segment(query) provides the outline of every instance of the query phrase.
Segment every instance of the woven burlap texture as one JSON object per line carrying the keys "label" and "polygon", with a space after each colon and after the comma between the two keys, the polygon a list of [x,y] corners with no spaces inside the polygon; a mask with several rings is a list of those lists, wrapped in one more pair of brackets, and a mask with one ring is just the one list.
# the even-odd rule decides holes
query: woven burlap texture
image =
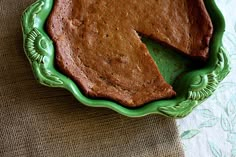
{"label": "woven burlap texture", "polygon": [[27,157],[63,157],[65,156],[72,157],[76,156],[81,157],[151,157],[162,157],[166,156],[175,157],[183,157],[183,151],[178,136],[176,124],[174,120],[155,115],[149,116],[142,118],[128,118],[120,115],[110,110],[101,108],[90,108],[80,104],[70,93],[62,89],[45,87],[37,83],[34,77],[29,63],[23,51],[23,43],[20,22],[21,15],[24,9],[34,1],[32,0],[0,0],[0,98],[0,157],[14,157],[18,156]]}

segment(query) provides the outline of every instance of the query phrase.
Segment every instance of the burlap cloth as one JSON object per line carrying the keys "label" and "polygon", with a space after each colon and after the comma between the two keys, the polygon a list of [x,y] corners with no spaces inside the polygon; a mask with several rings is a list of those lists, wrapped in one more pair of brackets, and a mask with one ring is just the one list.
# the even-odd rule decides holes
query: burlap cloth
{"label": "burlap cloth", "polygon": [[45,87],[37,83],[34,78],[29,64],[23,51],[22,44],[22,36],[20,24],[20,18],[21,14],[26,7],[35,0],[0,0],[0,98],[0,157],[18,156],[35,157],[54,157],[66,156],[71,157],[75,156],[82,157],[101,157],[112,156],[123,157],[162,157],[166,156],[177,157],[184,157],[182,148],[179,140],[175,121],[170,119],[155,115],[142,118],[133,119],[122,116],[108,109],[86,107],[80,104],[72,97],[70,93],[62,89]]}

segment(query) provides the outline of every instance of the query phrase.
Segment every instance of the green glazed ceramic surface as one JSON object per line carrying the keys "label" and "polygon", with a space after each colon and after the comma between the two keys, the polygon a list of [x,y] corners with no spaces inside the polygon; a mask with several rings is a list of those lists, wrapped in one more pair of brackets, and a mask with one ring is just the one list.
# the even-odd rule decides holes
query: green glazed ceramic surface
{"label": "green glazed ceramic surface", "polygon": [[42,84],[51,87],[60,87],[69,90],[75,97],[78,101],[88,106],[95,107],[102,107],[109,108],[123,115],[131,117],[139,117],[151,114],[158,114],[175,118],[181,118],[186,116],[198,105],[212,94],[216,89],[220,81],[228,74],[230,69],[227,55],[222,45],[222,38],[225,26],[224,19],[218,8],[213,0],[205,0],[205,4],[210,15],[214,26],[214,33],[210,47],[210,58],[206,65],[200,69],[198,69],[192,65],[191,61],[180,55],[179,54],[148,39],[143,39],[143,41],[147,46],[152,56],[166,81],[172,85],[177,93],[176,98],[165,100],[159,100],[146,104],[142,107],[134,109],[126,108],[115,102],[108,100],[92,99],[85,96],[71,79],[59,72],[54,66],[54,48],[53,43],[47,34],[44,28],[45,22],[53,7],[53,0],[38,0],[26,9],[22,17],[22,26],[24,41],[24,50],[30,62],[36,79]]}

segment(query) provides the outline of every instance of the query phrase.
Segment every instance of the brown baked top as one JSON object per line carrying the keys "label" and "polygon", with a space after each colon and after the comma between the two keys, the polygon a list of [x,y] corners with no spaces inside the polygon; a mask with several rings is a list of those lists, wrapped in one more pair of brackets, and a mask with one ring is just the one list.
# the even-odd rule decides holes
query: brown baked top
{"label": "brown baked top", "polygon": [[212,24],[204,5],[203,0],[196,0],[189,2],[189,0],[180,0],[176,1],[170,0],[134,0],[130,1],[122,0],[55,0],[54,7],[47,23],[47,29],[56,46],[56,62],[60,70],[70,77],[83,89],[84,93],[92,97],[113,99],[126,106],[133,107],[140,106],[146,103],[154,100],[173,97],[175,93],[170,85],[167,84],[161,75],[155,63],[152,59],[146,47],[141,40],[139,34],[152,38],[180,51],[185,54],[194,57],[206,59],[208,55],[209,43],[212,33]]}

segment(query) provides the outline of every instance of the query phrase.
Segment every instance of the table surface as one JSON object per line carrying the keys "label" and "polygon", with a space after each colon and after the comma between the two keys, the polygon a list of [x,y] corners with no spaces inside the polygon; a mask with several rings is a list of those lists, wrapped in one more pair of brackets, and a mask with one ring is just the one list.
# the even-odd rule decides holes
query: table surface
{"label": "table surface", "polygon": [[236,78],[236,14],[235,10],[236,2],[235,0],[216,0],[218,6],[222,12],[225,18],[226,24],[226,30],[224,35],[223,42],[224,46],[228,52],[231,64],[231,71],[229,75],[221,82],[218,88],[213,95],[193,111],[190,115],[183,119],[177,121],[180,134],[183,145],[185,151],[186,157],[236,157]]}

